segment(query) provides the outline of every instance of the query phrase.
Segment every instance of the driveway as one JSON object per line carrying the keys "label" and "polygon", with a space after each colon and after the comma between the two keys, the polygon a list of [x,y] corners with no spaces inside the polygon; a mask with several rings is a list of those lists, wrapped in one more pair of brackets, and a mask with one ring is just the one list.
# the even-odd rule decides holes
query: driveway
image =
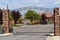
{"label": "driveway", "polygon": [[43,25],[37,24],[39,25],[24,25],[20,27],[12,29],[15,31],[13,31],[13,35],[2,37],[0,37],[0,40],[45,40],[48,35],[54,32],[54,25],[53,24]]}
{"label": "driveway", "polygon": [[39,36],[49,35],[49,34],[54,32],[54,25],[52,24],[48,25],[50,24],[46,25],[41,25],[37,24],[39,25],[25,25],[18,28],[14,28],[14,34],[25,35],[41,35]]}

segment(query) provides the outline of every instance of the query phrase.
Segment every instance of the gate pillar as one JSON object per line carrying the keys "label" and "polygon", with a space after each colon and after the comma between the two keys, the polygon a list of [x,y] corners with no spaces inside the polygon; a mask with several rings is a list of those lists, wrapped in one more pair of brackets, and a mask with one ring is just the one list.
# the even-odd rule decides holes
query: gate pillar
{"label": "gate pillar", "polygon": [[59,8],[54,8],[54,30],[55,36],[60,36],[60,17],[59,12]]}
{"label": "gate pillar", "polygon": [[2,14],[3,18],[2,17],[3,20],[3,25],[4,33],[9,33],[9,11],[7,9],[3,9],[3,16]]}

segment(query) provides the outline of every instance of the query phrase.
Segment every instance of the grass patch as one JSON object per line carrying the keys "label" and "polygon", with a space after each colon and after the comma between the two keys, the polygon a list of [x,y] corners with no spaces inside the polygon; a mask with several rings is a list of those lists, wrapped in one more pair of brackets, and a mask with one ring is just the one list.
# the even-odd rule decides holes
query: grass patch
{"label": "grass patch", "polygon": [[0,25],[0,31],[2,29],[2,25]]}
{"label": "grass patch", "polygon": [[53,24],[53,22],[48,22],[48,24]]}
{"label": "grass patch", "polygon": [[3,25],[0,25],[0,29],[2,26]]}

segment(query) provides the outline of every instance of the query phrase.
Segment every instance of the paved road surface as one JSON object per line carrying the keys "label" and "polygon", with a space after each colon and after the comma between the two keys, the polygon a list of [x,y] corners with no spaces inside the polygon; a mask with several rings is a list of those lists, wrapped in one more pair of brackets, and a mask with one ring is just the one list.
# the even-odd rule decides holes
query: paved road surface
{"label": "paved road surface", "polygon": [[24,25],[18,28],[14,28],[13,31],[14,29],[14,34],[9,36],[1,37],[0,36],[0,40],[45,40],[47,36],[48,35],[54,31],[54,25],[52,24],[50,25]]}

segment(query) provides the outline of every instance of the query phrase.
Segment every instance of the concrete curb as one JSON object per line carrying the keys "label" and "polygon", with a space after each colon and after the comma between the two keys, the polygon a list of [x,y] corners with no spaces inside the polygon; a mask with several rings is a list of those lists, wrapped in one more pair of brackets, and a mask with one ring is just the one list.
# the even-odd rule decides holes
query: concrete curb
{"label": "concrete curb", "polygon": [[60,36],[49,36],[45,39],[48,40],[60,40]]}
{"label": "concrete curb", "polygon": [[0,34],[0,36],[8,36],[14,34],[12,33],[3,33],[5,34]]}

